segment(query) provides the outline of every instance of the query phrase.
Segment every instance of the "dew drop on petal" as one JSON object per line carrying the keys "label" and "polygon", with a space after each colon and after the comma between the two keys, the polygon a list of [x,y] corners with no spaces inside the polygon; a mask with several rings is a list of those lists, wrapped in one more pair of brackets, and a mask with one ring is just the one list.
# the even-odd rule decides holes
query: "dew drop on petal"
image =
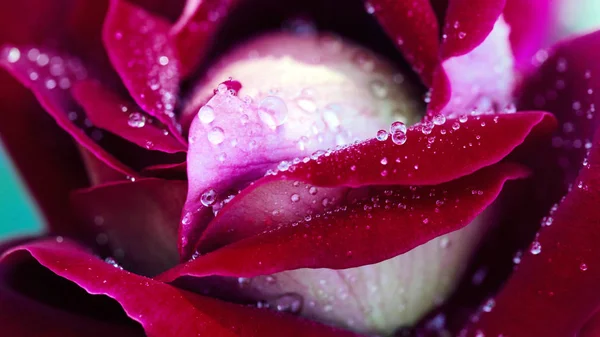
{"label": "dew drop on petal", "polygon": [[446,121],[446,117],[444,115],[440,114],[437,115],[433,117],[433,122],[434,124],[440,126],[438,125],[443,125]]}
{"label": "dew drop on petal", "polygon": [[199,109],[198,116],[200,120],[203,124],[208,124],[212,122],[215,118],[215,115],[214,110],[211,106],[207,105],[204,105]]}
{"label": "dew drop on petal", "polygon": [[290,200],[293,202],[298,202],[300,200],[300,196],[297,194],[295,193],[290,196]]}
{"label": "dew drop on petal", "polygon": [[128,120],[128,124],[130,127],[137,128],[141,128],[145,126],[146,122],[146,118],[142,113],[138,112],[133,112],[129,115]]}
{"label": "dew drop on petal", "polygon": [[225,138],[224,132],[222,128],[220,127],[213,127],[208,133],[207,135],[208,139],[212,144],[217,145],[223,142]]}
{"label": "dew drop on petal", "polygon": [[407,133],[407,128],[405,124],[399,121],[396,121],[392,123],[390,127],[390,133],[393,134],[397,132]]}
{"label": "dew drop on petal", "polygon": [[316,187],[312,186],[311,186],[308,191],[309,193],[309,194],[313,195],[317,194],[318,191]]}
{"label": "dew drop on petal", "polygon": [[396,132],[392,134],[392,142],[397,145],[401,145],[407,142],[407,135],[403,132]]}
{"label": "dew drop on petal", "polygon": [[581,271],[587,271],[588,269],[588,267],[586,263],[581,263],[579,267]]}
{"label": "dew drop on petal", "polygon": [[268,96],[260,102],[258,109],[258,115],[261,121],[269,127],[273,129],[285,123],[287,118],[288,110],[286,103],[280,98],[276,96]]}
{"label": "dew drop on petal", "polygon": [[8,50],[7,61],[10,63],[14,63],[20,60],[21,54],[20,50],[17,48],[10,48],[9,52]]}
{"label": "dew drop on petal", "polygon": [[389,135],[387,131],[383,130],[379,130],[376,135],[376,139],[380,141],[384,141],[387,140]]}
{"label": "dew drop on petal", "polygon": [[539,241],[534,241],[531,246],[530,250],[531,254],[536,255],[540,254],[542,249],[541,243],[537,242]]}
{"label": "dew drop on petal", "polygon": [[207,189],[201,196],[200,200],[202,204],[206,207],[208,207],[214,204],[216,200],[217,196],[216,190],[212,189]]}
{"label": "dew drop on petal", "polygon": [[275,299],[271,305],[274,309],[280,312],[286,312],[295,314],[300,312],[302,308],[303,303],[303,299],[301,295],[293,293],[288,293],[281,296]]}

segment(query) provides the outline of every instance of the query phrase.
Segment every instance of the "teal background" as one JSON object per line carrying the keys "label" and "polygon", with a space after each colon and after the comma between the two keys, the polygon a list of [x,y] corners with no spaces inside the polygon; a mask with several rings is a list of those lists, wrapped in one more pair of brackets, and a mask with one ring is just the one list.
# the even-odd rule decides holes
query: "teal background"
{"label": "teal background", "polygon": [[12,236],[35,233],[40,231],[42,227],[42,221],[34,203],[28,195],[22,182],[4,150],[0,146],[0,238],[8,236]]}

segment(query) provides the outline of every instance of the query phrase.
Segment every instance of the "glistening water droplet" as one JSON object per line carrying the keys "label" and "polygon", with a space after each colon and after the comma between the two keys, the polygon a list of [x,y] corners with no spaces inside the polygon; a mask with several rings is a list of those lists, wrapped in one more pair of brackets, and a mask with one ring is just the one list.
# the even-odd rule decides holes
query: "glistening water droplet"
{"label": "glistening water droplet", "polygon": [[272,129],[284,124],[287,118],[288,110],[286,103],[280,98],[276,96],[268,96],[260,102],[258,109],[258,115],[262,122]]}

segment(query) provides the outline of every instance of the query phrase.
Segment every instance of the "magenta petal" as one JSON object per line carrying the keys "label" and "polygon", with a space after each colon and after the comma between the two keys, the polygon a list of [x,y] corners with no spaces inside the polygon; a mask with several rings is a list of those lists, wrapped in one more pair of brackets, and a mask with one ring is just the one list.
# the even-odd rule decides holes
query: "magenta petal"
{"label": "magenta petal", "polygon": [[[31,263],[30,259],[20,256],[13,256],[2,261],[0,267],[0,325],[5,336],[17,337],[32,336],[59,337],[77,337],[82,336],[103,337],[107,336],[124,337],[143,336],[143,331],[133,324],[126,324],[110,318],[106,312],[100,312],[108,308],[100,301],[72,304],[81,299],[78,292],[67,292],[71,290],[80,290],[67,282],[55,282],[56,278],[51,272]],[[24,244],[32,238],[10,242],[0,243],[0,255],[6,250],[20,244]],[[93,317],[87,305],[96,305],[97,310],[91,309],[105,317]],[[66,294],[68,298],[60,298]]]}
{"label": "magenta petal", "polygon": [[247,337],[268,336],[329,336],[333,337],[354,336],[354,334],[327,327],[289,315],[275,313],[267,310],[232,304],[194,294],[157,281],[130,273],[114,267],[91,255],[78,246],[66,241],[58,244],[55,240],[45,240],[21,246],[12,250],[3,256],[4,261],[23,254],[28,254],[40,264],[60,276],[76,284],[90,294],[106,295],[119,303],[130,318],[140,323],[149,337],[202,336]]}
{"label": "magenta petal", "polygon": [[502,334],[506,336],[546,336],[551,337],[576,336],[585,323],[595,314],[600,305],[600,294],[597,290],[600,282],[600,251],[598,244],[600,213],[597,206],[600,199],[600,170],[600,133],[597,133],[587,163],[582,169],[573,188],[550,215],[552,219],[551,226],[542,228],[536,239],[507,283],[495,299],[495,305],[492,311],[483,315],[480,322],[473,327],[473,331],[480,330],[486,335],[494,336]]}
{"label": "magenta petal", "polygon": [[[507,180],[525,177],[526,171],[521,166],[508,164],[498,164],[461,179],[440,186],[410,188],[402,187],[383,188],[369,189],[366,201],[348,205],[295,223],[282,224],[279,228],[270,229],[265,222],[266,232],[245,238],[204,255],[164,273],[158,278],[171,281],[185,275],[202,277],[211,275],[249,277],[300,268],[324,268],[343,269],[375,263],[401,254],[440,235],[456,230],[466,225],[494,200]],[[236,220],[239,226],[232,223],[226,224],[234,230],[241,230],[246,222],[251,223],[256,215],[253,211],[246,212],[238,207],[231,207],[230,211],[239,212],[240,218]],[[237,196],[253,210],[265,209],[259,200],[254,200],[251,191],[246,195]],[[257,188],[279,179],[277,177],[266,177]],[[250,206],[253,201],[259,204]],[[251,196],[247,201],[244,196]]]}
{"label": "magenta petal", "polygon": [[72,57],[67,57],[48,50],[32,48],[21,48],[6,46],[2,49],[0,65],[7,70],[25,86],[32,91],[42,106],[56,121],[58,125],[70,134],[76,141],[111,167],[125,175],[138,176],[135,172],[121,163],[99,145],[96,139],[102,138],[102,131],[94,127],[86,117],[81,108],[74,100],[70,93],[70,87],[74,82],[87,78],[87,72],[79,60]]}
{"label": "magenta petal", "polygon": [[90,245],[95,246],[112,256],[128,270],[146,275],[155,275],[175,265],[178,261],[177,244],[177,229],[181,212],[187,191],[187,182],[154,179],[141,179],[134,182],[122,182],[102,185],[73,192],[70,203],[79,216],[80,222],[80,237],[84,237]]}
{"label": "magenta petal", "polygon": [[[382,143],[374,138],[292,166],[285,174],[288,179],[297,179],[321,187],[380,185],[432,185],[446,182],[471,173],[501,160],[523,142],[530,133],[549,133],[554,127],[553,116],[540,112],[521,112],[513,114],[471,116],[462,122],[457,119],[448,119],[444,125],[434,127],[430,132],[423,132],[422,126],[410,128],[407,133],[407,142],[402,145],[395,145],[390,138]],[[195,141],[191,152],[197,160],[190,163],[190,186],[180,230],[182,256],[189,256],[212,214],[211,208],[201,205],[201,195],[210,188],[219,193],[239,186],[235,185],[263,172],[274,164],[269,156],[277,155],[272,152],[266,153],[262,163],[249,162],[240,151],[239,158],[232,164],[228,162],[223,163],[211,152],[210,144],[200,143],[201,136]],[[390,163],[375,170],[373,166],[384,158]],[[201,156],[202,150],[208,154]]]}
{"label": "magenta petal", "polygon": [[429,0],[406,1],[384,0],[372,0],[368,2],[367,10],[372,11],[388,34],[401,50],[416,72],[420,74],[422,80],[426,85],[431,86],[433,81],[433,75],[439,63],[439,29],[438,22]]}
{"label": "magenta petal", "polygon": [[78,103],[85,109],[88,117],[95,126],[104,129],[144,148],[170,153],[185,152],[188,148],[171,134],[161,122],[152,120],[150,116],[141,110],[134,104],[122,99],[116,94],[98,82],[86,80],[77,82],[73,88],[73,94]]}
{"label": "magenta petal", "polygon": [[506,0],[473,1],[467,0],[449,0],[447,9],[445,23],[443,30],[445,35],[440,50],[440,56],[444,59],[465,54],[469,52],[479,45],[487,37],[504,8]]}
{"label": "magenta petal", "polygon": [[219,27],[220,23],[227,17],[228,12],[239,0],[187,0],[186,5],[181,16],[170,32],[174,35],[174,37],[181,63],[181,73],[185,76],[189,75],[196,67],[204,55],[207,51],[216,31]]}
{"label": "magenta petal", "polygon": [[524,71],[530,70],[532,66],[532,58],[535,53],[539,51],[550,35],[554,34],[553,17],[555,14],[551,11],[556,4],[562,1],[534,0],[507,0],[503,15],[511,30],[510,39],[517,69]]}
{"label": "magenta petal", "polygon": [[174,110],[179,92],[180,66],[178,56],[172,41],[168,34],[170,27],[168,22],[147,12],[143,9],[121,0],[111,0],[110,7],[103,28],[103,38],[110,60],[137,104],[168,127],[171,133],[185,143],[181,135],[180,127],[176,122]]}

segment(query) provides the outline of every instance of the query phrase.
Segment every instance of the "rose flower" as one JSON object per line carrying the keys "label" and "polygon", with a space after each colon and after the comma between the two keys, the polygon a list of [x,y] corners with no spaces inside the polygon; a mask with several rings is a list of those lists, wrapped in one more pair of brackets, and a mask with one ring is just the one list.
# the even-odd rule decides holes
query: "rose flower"
{"label": "rose flower", "polygon": [[38,237],[17,237],[0,244],[0,325],[5,336],[263,336],[498,336],[591,337],[600,335],[600,294],[599,201],[600,185],[596,106],[600,91],[600,35],[593,33],[541,49],[552,33],[552,2],[511,0],[388,1],[160,0],[26,0],[2,4],[0,42],[1,109],[0,136],[45,218],[46,231]]}

